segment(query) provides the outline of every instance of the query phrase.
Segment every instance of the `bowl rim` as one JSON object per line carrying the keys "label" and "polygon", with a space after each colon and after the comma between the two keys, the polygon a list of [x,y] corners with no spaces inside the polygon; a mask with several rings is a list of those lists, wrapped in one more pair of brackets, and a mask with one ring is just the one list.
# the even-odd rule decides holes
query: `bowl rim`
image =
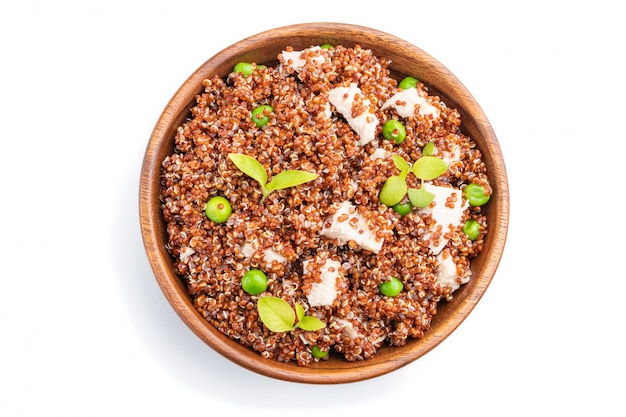
{"label": "bowl rim", "polygon": [[[386,374],[407,365],[429,352],[451,334],[466,318],[482,297],[492,280],[502,256],[508,231],[509,211],[508,181],[504,162],[497,138],[485,114],[468,90],[449,70],[420,48],[391,34],[373,28],[345,23],[319,22],[289,25],[267,30],[245,38],[221,50],[206,61],[187,78],[167,104],[156,124],[147,145],[141,169],[139,192],[139,209],[140,225],[144,247],[153,273],[163,294],[182,320],[197,336],[218,353],[240,366],[262,375],[287,381],[317,384],[329,384],[361,381]],[[444,101],[452,107],[472,110],[473,122],[492,158],[489,169],[490,180],[498,187],[492,198],[501,209],[491,217],[488,238],[493,239],[491,255],[482,263],[478,277],[472,276],[473,287],[455,306],[453,316],[447,318],[443,325],[432,328],[421,338],[407,347],[385,348],[377,354],[382,360],[371,359],[357,362],[321,361],[306,367],[264,359],[258,354],[221,334],[196,311],[179,278],[172,270],[170,256],[165,249],[161,209],[158,197],[164,144],[173,142],[173,137],[168,137],[168,131],[173,125],[178,126],[189,110],[202,88],[201,83],[208,75],[223,72],[237,62],[248,59],[256,46],[273,42],[282,49],[286,46],[285,39],[320,39],[317,44],[330,43],[334,40],[355,39],[344,43],[355,43],[372,50],[377,56],[385,56],[369,44],[384,45],[385,50],[390,50],[401,59],[404,52],[413,63],[416,58],[430,71],[424,82],[436,91],[438,85],[453,85],[453,94],[442,94]],[[463,123],[468,119],[461,110]]]}

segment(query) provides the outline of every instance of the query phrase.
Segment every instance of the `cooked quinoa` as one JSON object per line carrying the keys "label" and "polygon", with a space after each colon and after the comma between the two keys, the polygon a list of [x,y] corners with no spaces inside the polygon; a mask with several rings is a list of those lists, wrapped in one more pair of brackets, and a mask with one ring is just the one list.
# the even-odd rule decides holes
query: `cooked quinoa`
{"label": "cooked quinoa", "polygon": [[[389,70],[390,62],[364,48],[336,46],[329,49],[313,47],[298,52],[287,46],[274,66],[253,65],[254,71],[249,76],[233,71],[224,78],[214,77],[203,81],[204,88],[186,121],[177,129],[174,152],[162,162],[162,208],[169,238],[167,247],[198,311],[220,332],[259,353],[263,357],[304,366],[318,360],[311,353],[312,347],[336,352],[349,361],[369,359],[383,346],[403,346],[409,338],[420,338],[427,332],[439,302],[450,301],[455,290],[470,279],[470,260],[481,251],[488,224],[481,208],[466,204],[461,190],[472,182],[491,192],[485,165],[474,141],[462,132],[460,114],[418,82],[416,89],[423,102],[400,115],[407,107],[402,98],[388,101],[401,90]],[[447,172],[424,185],[449,192],[426,209],[416,209],[402,216],[379,201],[380,189],[388,178],[399,173],[391,157],[397,154],[411,164],[421,157],[423,147],[433,141],[436,155],[448,163]],[[257,302],[263,296],[279,297],[326,323],[322,330],[271,332],[258,317]],[[318,174],[317,180],[273,192],[262,202],[261,186],[235,166],[228,156],[234,152],[257,158],[271,177],[285,170],[301,170]],[[233,211],[227,221],[218,225],[205,216],[205,203],[216,195],[229,200]],[[261,269],[268,277],[267,291],[253,296],[242,290],[241,277],[252,268]],[[381,128],[389,118],[403,122],[407,136],[401,144],[383,138]],[[458,209],[458,221],[442,225],[434,217],[436,203]],[[251,119],[251,111],[264,103],[273,107],[268,124],[259,128]],[[396,297],[382,295],[378,286],[396,276],[404,286]],[[472,241],[461,229],[468,218],[480,223],[479,237]],[[335,94],[335,102],[345,98],[351,114],[343,113],[328,100]],[[335,234],[336,228],[347,226],[354,230],[354,239]],[[406,179],[409,187],[421,188],[420,180],[409,174]],[[360,116],[365,128],[349,121]]]}

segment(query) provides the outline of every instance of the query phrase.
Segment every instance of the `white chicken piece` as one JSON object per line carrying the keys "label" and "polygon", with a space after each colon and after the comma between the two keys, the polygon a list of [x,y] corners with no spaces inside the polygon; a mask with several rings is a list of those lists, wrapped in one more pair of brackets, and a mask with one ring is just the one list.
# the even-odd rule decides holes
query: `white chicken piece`
{"label": "white chicken piece", "polygon": [[[287,259],[277,251],[271,248],[267,248],[263,253],[263,259],[268,267],[271,266],[272,262],[275,260],[280,263],[284,263]],[[257,241],[247,242],[243,245],[242,250],[242,254],[248,258],[253,256],[258,249],[259,245]]]}
{"label": "white chicken piece", "polygon": [[329,101],[346,120],[354,132],[358,134],[359,138],[359,144],[363,146],[375,139],[376,130],[379,123],[378,119],[371,109],[371,104],[368,99],[363,98],[364,111],[355,117],[352,117],[352,109],[356,94],[364,96],[356,83],[351,83],[349,87],[337,87],[331,90],[328,94]]}
{"label": "white chicken piece", "polygon": [[381,108],[382,111],[390,107],[394,108],[399,116],[406,118],[414,116],[415,114],[416,107],[419,107],[418,111],[420,115],[425,116],[432,115],[433,119],[439,118],[440,113],[439,109],[427,101],[426,94],[416,88],[411,88],[409,89],[403,90],[395,94],[385,102]]}
{"label": "white chicken piece", "polygon": [[[303,53],[308,52],[320,53],[318,52],[322,49],[318,46],[314,46],[312,47],[298,51],[282,51],[282,55],[284,62],[292,68],[297,72],[300,72],[306,63],[306,59],[302,57]],[[321,63],[325,62],[326,58],[322,55],[318,54],[310,59],[314,62]]]}
{"label": "white chicken piece", "polygon": [[[325,263],[322,265],[320,273],[321,282],[317,282],[313,283],[311,290],[306,296],[310,306],[319,306],[332,305],[337,296],[337,286],[341,271],[340,269],[341,263],[335,260],[330,259],[326,259]],[[305,270],[307,266],[313,259],[303,261],[303,266]]]}
{"label": "white chicken piece", "polygon": [[[430,224],[427,235],[423,237],[429,241],[429,247],[433,254],[438,255],[450,239],[444,236],[452,229],[456,229],[460,225],[464,210],[469,207],[468,203],[463,199],[461,190],[450,187],[436,186],[430,183],[424,183],[423,186],[425,190],[434,194],[434,205],[421,209],[422,213],[431,214],[433,222]],[[441,225],[441,236],[437,239],[431,238],[433,232],[437,230]]]}
{"label": "white chicken piece", "polygon": [[383,239],[377,239],[374,231],[370,229],[367,221],[362,215],[358,213],[357,208],[349,200],[342,202],[337,211],[330,217],[330,225],[324,227],[320,233],[321,235],[331,239],[338,239],[343,244],[353,241],[362,249],[377,253],[382,249],[383,243]]}
{"label": "white chicken piece", "polygon": [[447,249],[438,254],[436,257],[439,263],[437,270],[437,279],[441,285],[449,287],[453,293],[455,291],[463,284],[469,282],[471,271],[468,270],[466,275],[460,276],[456,264],[450,255]]}

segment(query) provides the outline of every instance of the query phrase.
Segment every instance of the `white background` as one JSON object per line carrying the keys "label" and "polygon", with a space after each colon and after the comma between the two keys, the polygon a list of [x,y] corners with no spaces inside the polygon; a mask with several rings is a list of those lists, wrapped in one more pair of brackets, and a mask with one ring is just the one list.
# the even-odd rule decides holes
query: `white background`
{"label": "white background", "polygon": [[[625,267],[624,183],[626,66],[624,15],[615,1],[453,1],[338,2],[256,1],[65,1],[3,0],[0,13],[0,416],[211,415],[299,416],[340,415],[507,416],[626,416]],[[209,57],[238,40],[273,27],[313,21],[336,21],[370,26],[408,40],[447,66],[473,93],[495,128],[507,163],[511,196],[511,221],[506,249],[496,276],[481,302],[456,332],[425,357],[393,373],[363,382],[330,386],[313,386],[268,379],[229,362],[202,343],[171,310],[155,281],[145,255],[138,222],[138,188],[141,162],[151,131],[165,105],[184,80]]]}

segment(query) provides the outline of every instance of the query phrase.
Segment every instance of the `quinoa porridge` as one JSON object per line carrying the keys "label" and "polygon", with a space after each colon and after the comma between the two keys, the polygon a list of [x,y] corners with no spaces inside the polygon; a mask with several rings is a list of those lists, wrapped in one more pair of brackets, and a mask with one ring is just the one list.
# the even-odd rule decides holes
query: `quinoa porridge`
{"label": "quinoa porridge", "polygon": [[[337,45],[333,47],[311,47],[298,52],[287,46],[274,66],[250,64],[223,77],[205,79],[189,118],[176,130],[175,151],[162,162],[161,201],[168,234],[167,248],[197,310],[220,332],[259,353],[263,357],[304,366],[327,357],[328,351],[352,361],[370,359],[382,346],[401,346],[410,338],[420,338],[427,332],[439,302],[449,301],[457,289],[471,279],[470,262],[481,250],[488,227],[482,208],[491,193],[486,167],[473,140],[462,132],[460,115],[416,80],[408,87],[391,77],[388,61],[363,48]],[[260,300],[269,301],[284,300],[295,315],[292,328],[276,331],[263,316]],[[296,185],[270,186],[272,179],[287,171],[310,174]],[[260,163],[268,183],[234,162],[243,155]],[[426,179],[413,169],[427,161],[446,168]],[[263,277],[258,294],[241,281],[252,270]],[[219,219],[210,217],[210,200],[221,197]],[[302,326],[310,317],[321,326]]]}

